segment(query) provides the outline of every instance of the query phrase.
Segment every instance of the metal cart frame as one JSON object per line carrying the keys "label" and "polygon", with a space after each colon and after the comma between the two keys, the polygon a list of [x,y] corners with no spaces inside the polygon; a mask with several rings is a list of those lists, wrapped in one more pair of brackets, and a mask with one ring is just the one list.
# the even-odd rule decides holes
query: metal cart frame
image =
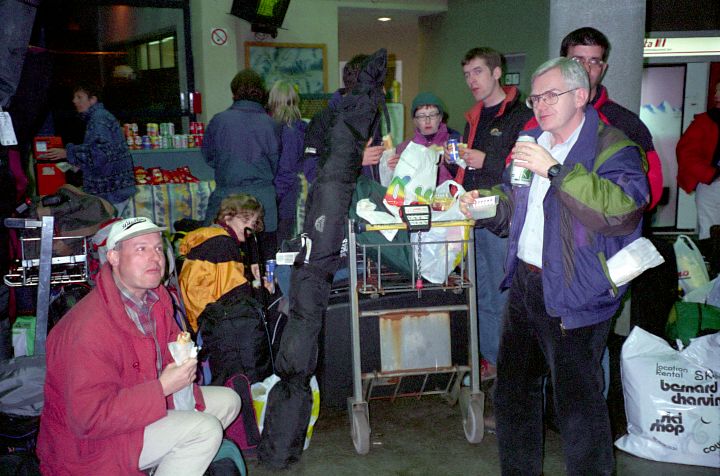
{"label": "metal cart frame", "polygon": [[[368,454],[370,446],[370,431],[368,400],[373,399],[373,389],[378,386],[394,386],[390,396],[376,397],[393,399],[397,397],[444,394],[451,405],[460,400],[463,427],[467,440],[471,443],[480,443],[484,435],[484,395],[480,388],[478,332],[475,278],[474,236],[471,228],[468,239],[441,242],[431,241],[416,243],[358,244],[356,234],[365,231],[397,230],[406,229],[405,223],[386,225],[368,225],[349,220],[348,233],[350,280],[351,328],[353,372],[353,397],[348,398],[348,409],[353,443],[358,454]],[[412,369],[388,372],[376,371],[363,374],[361,368],[360,331],[359,318],[364,317],[418,310],[440,311],[466,311],[468,319],[469,365],[456,365],[434,369]],[[448,246],[454,243],[467,244],[467,252],[460,263],[460,273],[448,276],[443,283],[435,284],[423,281],[420,289],[416,284],[420,271],[415,262],[415,246],[439,243]],[[466,294],[467,300],[466,304],[397,309],[361,310],[359,294],[368,294],[373,297],[388,293],[420,293],[433,289]],[[412,274],[408,279],[392,282],[386,279],[382,273],[381,248],[390,246],[410,246],[412,253]],[[419,392],[403,393],[399,390],[405,377],[423,378]],[[449,374],[445,388],[426,389],[429,377],[434,374]],[[474,221],[433,222],[432,227],[474,227]],[[372,248],[377,254],[376,270],[369,270],[368,253]],[[471,384],[468,388],[461,385],[463,377],[468,373],[471,377]],[[358,249],[361,254],[362,271],[358,276]]]}

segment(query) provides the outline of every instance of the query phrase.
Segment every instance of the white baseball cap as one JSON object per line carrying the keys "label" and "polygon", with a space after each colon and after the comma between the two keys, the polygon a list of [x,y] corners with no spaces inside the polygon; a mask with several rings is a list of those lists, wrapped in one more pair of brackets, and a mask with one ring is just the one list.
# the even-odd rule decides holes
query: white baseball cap
{"label": "white baseball cap", "polygon": [[135,237],[146,234],[157,232],[162,232],[164,228],[159,227],[147,218],[143,217],[126,218],[113,224],[107,238],[106,245],[108,250],[114,249],[117,243]]}

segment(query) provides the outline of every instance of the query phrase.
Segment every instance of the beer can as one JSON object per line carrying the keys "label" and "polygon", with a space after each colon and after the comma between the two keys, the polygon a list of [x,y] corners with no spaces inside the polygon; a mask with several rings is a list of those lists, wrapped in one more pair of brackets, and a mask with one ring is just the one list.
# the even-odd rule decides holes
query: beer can
{"label": "beer can", "polygon": [[143,144],[142,137],[143,136],[135,135],[134,137],[134,141],[135,145],[134,148],[137,149],[141,149]]}
{"label": "beer can", "polygon": [[175,135],[175,127],[174,123],[170,122],[168,123],[167,124],[167,134],[165,135],[171,136]]}
{"label": "beer can", "polygon": [[133,134],[132,130],[131,125],[130,123],[125,123],[123,126],[124,134],[126,138],[132,136]]}
{"label": "beer can", "polygon": [[141,140],[142,148],[145,149],[151,149],[151,143],[150,136],[146,135],[144,135]]}
{"label": "beer can", "polygon": [[159,128],[157,123],[147,123],[146,128],[148,137],[149,136],[157,136],[158,134]]}
{"label": "beer can", "polygon": [[182,134],[181,136],[180,134],[181,140],[181,148],[188,148],[188,135],[184,134]]}
{"label": "beer can", "polygon": [[202,122],[197,122],[196,125],[196,134],[204,134],[204,123]]}
{"label": "beer can", "polygon": [[189,133],[192,134],[196,134],[196,130],[197,130],[196,126],[197,122],[195,122],[191,121],[189,124]]}
{"label": "beer can", "polygon": [[182,136],[178,134],[177,134],[173,136],[173,140],[172,147],[176,149],[182,148]]}
{"label": "beer can", "polygon": [[271,283],[274,282],[274,273],[276,266],[276,260],[274,259],[268,259],[265,264],[265,268],[267,281]]}
{"label": "beer can", "polygon": [[460,158],[459,151],[459,141],[456,139],[449,139],[447,142],[447,147],[449,154],[447,160],[447,162],[451,164],[457,164]]}
{"label": "beer can", "polygon": [[[513,186],[524,187],[530,186],[533,178],[533,172],[523,166],[515,160],[512,161],[511,178],[511,183]],[[533,136],[526,135],[520,135],[516,142],[526,142],[537,143]]]}
{"label": "beer can", "polygon": [[168,132],[168,123],[160,123],[159,126],[159,134],[161,137],[169,135]]}
{"label": "beer can", "polygon": [[196,134],[194,137],[195,143],[195,147],[201,147],[203,143],[203,139],[204,135],[202,134]]}
{"label": "beer can", "polygon": [[139,129],[137,123],[132,123],[130,124],[130,128],[131,130],[133,135],[137,136],[138,134]]}
{"label": "beer can", "polygon": [[126,139],[126,141],[128,148],[133,149],[135,145],[135,140],[133,136],[127,136]]}
{"label": "beer can", "polygon": [[187,137],[187,147],[190,148],[195,148],[195,135],[193,134],[188,134]]}

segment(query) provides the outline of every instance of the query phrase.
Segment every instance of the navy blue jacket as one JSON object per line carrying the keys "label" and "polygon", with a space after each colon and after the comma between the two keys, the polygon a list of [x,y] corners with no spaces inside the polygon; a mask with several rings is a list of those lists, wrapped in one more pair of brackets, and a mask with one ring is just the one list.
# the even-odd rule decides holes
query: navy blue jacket
{"label": "navy blue jacket", "polygon": [[122,202],[135,194],[135,182],[132,157],[129,151],[124,135],[116,118],[108,111],[104,107],[102,103],[96,103],[89,108],[87,112],[81,114],[82,118],[88,122],[83,144],[68,144],[66,148],[68,163],[80,167],[83,173],[83,190],[87,193],[101,197],[114,204]]}

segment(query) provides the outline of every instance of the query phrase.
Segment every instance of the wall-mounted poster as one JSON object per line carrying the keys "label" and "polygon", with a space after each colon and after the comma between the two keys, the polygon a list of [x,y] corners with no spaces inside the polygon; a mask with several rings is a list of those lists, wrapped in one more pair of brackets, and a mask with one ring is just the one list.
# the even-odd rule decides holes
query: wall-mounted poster
{"label": "wall-mounted poster", "polygon": [[285,79],[297,85],[301,94],[316,94],[326,92],[327,84],[327,69],[326,48],[324,44],[267,43],[263,42],[245,42],[245,66],[254,70],[265,80],[266,89],[270,89],[276,80]]}

